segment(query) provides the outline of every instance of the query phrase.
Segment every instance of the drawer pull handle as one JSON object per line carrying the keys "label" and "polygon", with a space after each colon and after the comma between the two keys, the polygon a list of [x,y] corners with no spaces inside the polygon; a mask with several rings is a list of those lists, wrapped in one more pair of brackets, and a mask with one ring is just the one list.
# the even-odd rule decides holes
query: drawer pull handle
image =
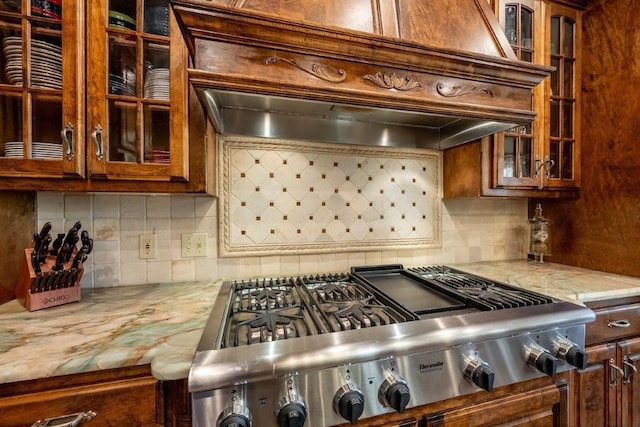
{"label": "drawer pull handle", "polygon": [[84,412],[61,416],[60,417],[48,418],[41,420],[35,422],[31,427],[76,427],[86,421],[90,420],[96,416],[96,413],[92,411]]}
{"label": "drawer pull handle", "polygon": [[608,323],[608,327],[611,328],[613,327],[618,328],[628,328],[632,325],[631,324],[628,320],[624,319],[623,320],[619,320],[613,321]]}

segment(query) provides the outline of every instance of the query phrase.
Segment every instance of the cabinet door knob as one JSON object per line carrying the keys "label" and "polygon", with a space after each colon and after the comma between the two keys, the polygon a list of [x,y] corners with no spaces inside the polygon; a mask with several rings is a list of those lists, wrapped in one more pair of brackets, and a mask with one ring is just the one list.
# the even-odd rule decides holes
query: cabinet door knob
{"label": "cabinet door knob", "polygon": [[91,137],[95,145],[95,154],[98,161],[102,161],[104,157],[103,151],[102,128],[100,124],[97,124],[94,129],[95,130],[91,133]]}
{"label": "cabinet door knob", "polygon": [[74,125],[68,122],[61,132],[61,137],[64,145],[66,146],[65,151],[66,156],[68,160],[72,160],[74,156],[74,149],[73,144],[74,138]]}
{"label": "cabinet door knob", "polygon": [[60,416],[61,417],[48,418],[41,420],[36,421],[31,427],[76,427],[86,421],[90,420],[96,416],[96,412],[91,411],[84,412],[78,413]]}
{"label": "cabinet door knob", "polygon": [[623,320],[619,320],[608,322],[608,327],[611,328],[615,327],[616,328],[629,328],[631,325],[630,321],[625,319],[621,319]]}

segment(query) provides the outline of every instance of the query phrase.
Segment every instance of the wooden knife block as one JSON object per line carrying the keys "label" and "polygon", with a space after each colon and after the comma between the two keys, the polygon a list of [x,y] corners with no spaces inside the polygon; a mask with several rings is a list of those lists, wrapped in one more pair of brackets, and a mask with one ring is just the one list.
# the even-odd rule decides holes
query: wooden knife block
{"label": "wooden knife block", "polygon": [[41,273],[36,274],[31,263],[31,254],[34,248],[26,248],[24,260],[16,290],[16,296],[19,302],[30,311],[34,311],[77,301],[81,299],[80,281],[83,273],[83,267],[81,262],[76,269],[71,269],[71,261],[64,265],[65,269],[58,271],[53,270],[56,260],[55,256],[49,255],[41,267]]}

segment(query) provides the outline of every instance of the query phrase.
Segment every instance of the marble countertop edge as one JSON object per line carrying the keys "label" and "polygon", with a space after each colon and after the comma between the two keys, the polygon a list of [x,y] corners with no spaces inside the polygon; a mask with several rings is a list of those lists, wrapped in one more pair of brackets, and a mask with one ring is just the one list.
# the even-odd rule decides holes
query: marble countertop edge
{"label": "marble countertop edge", "polygon": [[[138,365],[150,365],[152,375],[162,381],[181,380],[187,378],[198,343],[222,282],[221,278],[212,280],[101,288],[83,290],[82,301],[31,313],[15,300],[0,305],[0,384]],[[636,296],[640,296],[640,278],[619,275],[550,263],[538,264],[523,260],[512,260],[449,265],[455,268],[550,296],[557,299],[583,304],[594,301]]]}

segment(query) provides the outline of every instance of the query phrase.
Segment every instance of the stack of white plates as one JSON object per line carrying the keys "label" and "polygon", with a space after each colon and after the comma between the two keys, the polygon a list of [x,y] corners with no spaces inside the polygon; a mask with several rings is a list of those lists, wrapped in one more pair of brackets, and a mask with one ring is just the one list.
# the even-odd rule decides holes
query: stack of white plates
{"label": "stack of white plates", "polygon": [[[62,51],[60,47],[47,42],[36,40],[31,40],[31,86],[48,89],[54,89],[58,90],[62,89]],[[22,50],[22,38],[15,36],[8,36],[3,39],[3,51],[6,59],[5,72],[9,83],[13,85],[23,85]]]}
{"label": "stack of white plates", "polygon": [[148,71],[147,70],[144,87],[144,97],[146,98],[164,100],[169,100],[169,69],[163,68],[156,68]]}
{"label": "stack of white plates", "polygon": [[132,81],[128,81],[121,77],[117,75],[109,73],[109,93],[114,94],[122,95],[135,96],[135,79]]}
{"label": "stack of white plates", "polygon": [[[62,144],[58,143],[42,142],[32,142],[32,158],[35,159],[61,160],[63,156]],[[4,150],[4,156],[11,158],[24,158],[23,142],[19,141],[5,143]]]}

